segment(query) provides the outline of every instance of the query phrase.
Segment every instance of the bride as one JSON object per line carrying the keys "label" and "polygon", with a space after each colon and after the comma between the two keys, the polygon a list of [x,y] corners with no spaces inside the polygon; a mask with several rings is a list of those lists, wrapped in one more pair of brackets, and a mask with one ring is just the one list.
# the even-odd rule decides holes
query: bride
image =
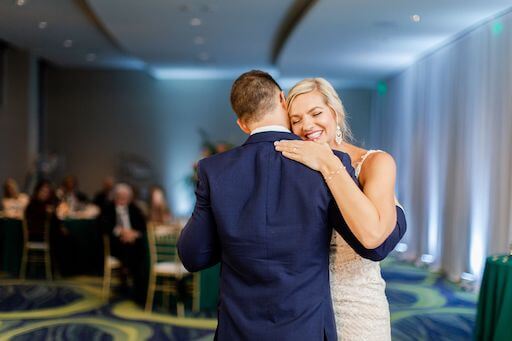
{"label": "bride", "polygon": [[[284,156],[302,163],[322,174],[346,222],[354,236],[367,248],[375,248],[383,243],[394,230],[397,219],[399,222],[398,233],[402,236],[405,231],[405,217],[395,198],[394,192],[396,172],[396,165],[391,155],[379,150],[365,150],[347,142],[350,138],[350,131],[345,121],[346,117],[342,103],[332,85],[322,78],[311,78],[300,81],[289,92],[287,102],[292,131],[306,141],[287,140],[276,143],[276,150],[282,152]],[[330,283],[339,340],[391,340],[390,314],[388,302],[385,293],[385,283],[381,276],[379,263],[360,257],[338,233],[333,233],[330,260]],[[356,185],[331,148],[345,152],[350,156],[360,187]]]}

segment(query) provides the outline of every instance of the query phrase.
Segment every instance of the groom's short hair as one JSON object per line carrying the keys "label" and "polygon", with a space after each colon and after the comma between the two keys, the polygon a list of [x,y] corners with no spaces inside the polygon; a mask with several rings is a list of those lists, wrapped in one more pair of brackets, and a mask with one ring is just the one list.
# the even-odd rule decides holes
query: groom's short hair
{"label": "groom's short hair", "polygon": [[251,121],[258,121],[269,111],[274,107],[278,92],[282,91],[281,88],[271,75],[263,71],[257,70],[251,70],[238,77],[233,84],[230,98],[232,107],[239,119],[246,122]]}

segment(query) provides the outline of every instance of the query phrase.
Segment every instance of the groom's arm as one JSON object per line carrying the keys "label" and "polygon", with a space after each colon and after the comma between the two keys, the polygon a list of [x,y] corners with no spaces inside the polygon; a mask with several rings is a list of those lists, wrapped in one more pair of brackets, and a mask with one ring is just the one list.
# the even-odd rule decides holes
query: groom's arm
{"label": "groom's arm", "polygon": [[208,180],[201,166],[201,162],[198,163],[198,182],[196,190],[196,202],[193,214],[181,233],[177,245],[180,258],[185,268],[189,271],[193,272],[202,270],[211,267],[220,261],[220,243],[217,233],[217,229],[210,204],[210,192]]}
{"label": "groom's arm", "polygon": [[[397,207],[397,223],[393,231],[383,243],[376,248],[372,249],[366,249],[351,231],[342,216],[334,200],[333,199],[329,212],[329,218],[332,225],[336,230],[354,250],[362,257],[375,261],[379,261],[385,258],[397,245],[405,233],[406,229],[406,222],[404,213],[401,208]],[[347,154],[336,151],[335,153],[341,160],[343,164],[355,182],[359,185],[359,184],[355,176],[355,172],[351,164],[350,158]]]}
{"label": "groom's arm", "polygon": [[361,257],[375,261],[380,261],[387,257],[390,252],[394,250],[396,246],[400,241],[405,233],[406,229],[406,221],[404,212],[400,207],[396,206],[397,214],[397,222],[395,227],[391,233],[383,243],[376,248],[372,249],[368,249],[363,246],[355,236],[342,218],[340,219],[339,211],[336,203],[333,203],[331,210],[330,208],[331,220],[336,230],[350,246],[353,250],[357,252]]}

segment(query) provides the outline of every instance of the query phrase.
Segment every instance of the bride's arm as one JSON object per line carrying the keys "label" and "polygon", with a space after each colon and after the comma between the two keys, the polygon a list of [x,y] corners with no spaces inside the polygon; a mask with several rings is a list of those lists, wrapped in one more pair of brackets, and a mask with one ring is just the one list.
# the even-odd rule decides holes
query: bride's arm
{"label": "bride's arm", "polygon": [[394,200],[394,189],[396,173],[395,162],[389,154],[379,153],[370,156],[367,161],[363,189],[359,189],[345,169],[341,161],[333,152],[328,145],[307,141],[282,141],[276,145],[276,150],[282,152],[285,157],[292,159],[322,173],[344,219],[353,234],[366,249],[373,249],[379,247],[390,235],[393,231],[397,220],[397,215]]}

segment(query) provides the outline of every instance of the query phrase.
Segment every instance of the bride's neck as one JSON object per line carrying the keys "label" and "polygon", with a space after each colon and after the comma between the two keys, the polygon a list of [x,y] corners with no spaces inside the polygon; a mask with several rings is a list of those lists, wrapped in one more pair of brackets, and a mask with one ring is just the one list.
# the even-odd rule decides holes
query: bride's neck
{"label": "bride's neck", "polygon": [[330,144],[331,149],[340,151],[342,152],[349,153],[349,144],[345,142],[340,142],[342,143],[338,144],[334,141],[333,140]]}

